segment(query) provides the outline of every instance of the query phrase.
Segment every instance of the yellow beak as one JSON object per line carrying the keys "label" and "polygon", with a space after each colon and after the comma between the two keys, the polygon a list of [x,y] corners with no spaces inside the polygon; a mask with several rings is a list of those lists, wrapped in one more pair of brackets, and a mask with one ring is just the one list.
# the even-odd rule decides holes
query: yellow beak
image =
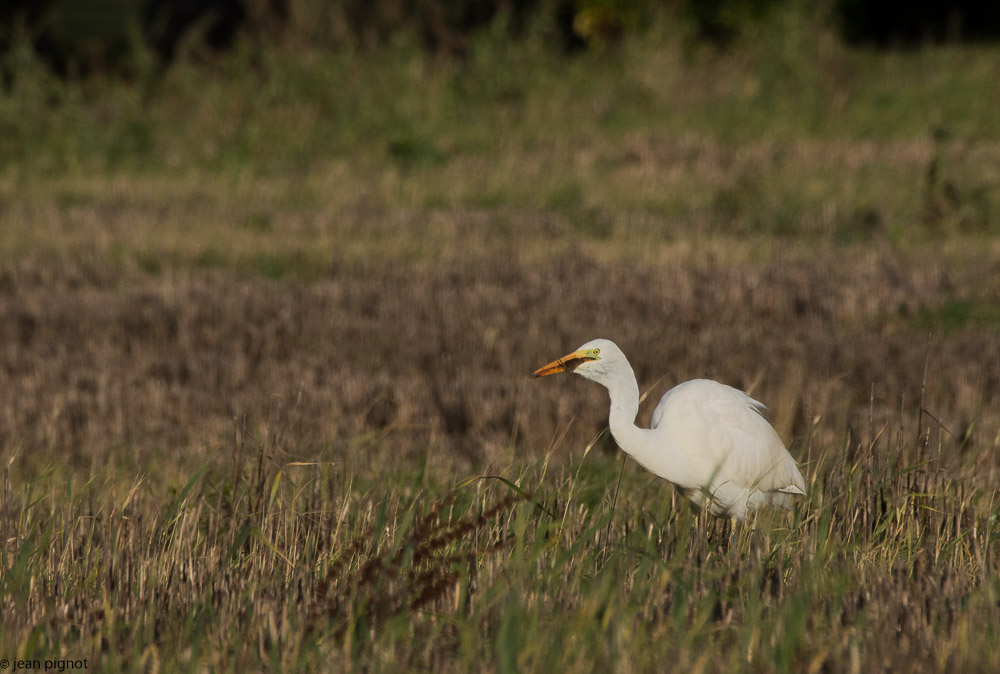
{"label": "yellow beak", "polygon": [[586,351],[575,351],[560,358],[536,370],[529,378],[538,378],[562,372],[571,372],[584,362],[597,359]]}

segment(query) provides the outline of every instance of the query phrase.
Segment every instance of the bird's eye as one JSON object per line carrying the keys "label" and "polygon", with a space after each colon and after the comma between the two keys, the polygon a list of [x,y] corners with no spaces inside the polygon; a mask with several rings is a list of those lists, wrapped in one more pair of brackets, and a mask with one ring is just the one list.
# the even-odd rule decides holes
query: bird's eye
{"label": "bird's eye", "polygon": [[600,353],[600,349],[598,348],[596,348],[592,351],[593,355],[599,355]]}

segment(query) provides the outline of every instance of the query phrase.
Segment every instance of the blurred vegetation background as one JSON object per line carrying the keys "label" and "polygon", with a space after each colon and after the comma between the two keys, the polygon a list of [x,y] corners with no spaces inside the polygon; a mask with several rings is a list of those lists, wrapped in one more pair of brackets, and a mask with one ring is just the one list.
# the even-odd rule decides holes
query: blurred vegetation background
{"label": "blurred vegetation background", "polygon": [[[762,283],[807,335],[766,335],[775,315],[746,315],[777,348],[835,350],[819,325],[835,325],[836,340],[868,340],[873,331],[895,331],[910,365],[923,358],[927,331],[970,333],[990,344],[1000,320],[1000,282],[996,243],[1000,228],[1000,59],[997,8],[992,3],[874,3],[785,0],[555,0],[540,2],[233,0],[197,3],[180,0],[54,0],[5,4],[0,20],[0,248],[13,306],[30,334],[65,335],[50,308],[92,286],[125,317],[157,295],[170,324],[182,322],[177,288],[188,274],[229,284],[287,282],[346,293],[327,311],[334,316],[357,310],[357,290],[385,312],[333,322],[349,334],[310,338],[350,351],[357,392],[334,391],[350,414],[313,414],[318,433],[340,438],[412,422],[471,460],[499,456],[521,427],[538,430],[557,403],[520,407],[517,374],[552,356],[544,346],[570,347],[598,334],[617,335],[644,357],[635,367],[655,382],[665,361],[689,377],[717,373],[747,387],[762,364],[728,351],[725,341],[750,338],[710,321],[711,307]],[[268,414],[257,385],[262,377],[289,395],[298,383],[280,379],[293,366],[261,357],[250,371],[208,381],[172,380],[178,402],[202,395],[209,403],[177,413],[191,438],[229,426],[229,401],[242,395],[259,418]],[[94,433],[92,444],[120,442],[131,423],[107,424],[121,379],[82,394],[84,411],[74,423],[44,391],[75,378],[47,360],[52,381],[17,402],[6,423],[15,430],[51,414],[62,442],[73,447],[80,427]],[[879,357],[846,379],[831,365],[840,422],[867,409],[871,381],[894,381],[912,395],[920,369]],[[465,293],[453,300],[466,318],[502,285],[508,289],[510,316],[469,327],[440,314],[443,289],[457,285]],[[432,363],[444,353],[468,363],[485,344],[494,370],[459,384]],[[955,384],[940,382],[957,417],[974,420],[994,399],[987,369],[974,381],[986,398],[954,399]],[[542,329],[516,363],[500,364],[503,333]],[[645,312],[614,299],[624,290],[596,283],[603,274],[630,288],[645,275]],[[714,287],[712,298],[691,295],[673,311],[661,303],[692,284]],[[163,399],[123,397],[149,421]],[[230,290],[218,290],[235,326],[247,319]],[[585,305],[565,294],[583,286],[608,299]],[[399,440],[419,454],[427,449],[428,437],[404,433]],[[690,328],[669,341],[648,326],[680,324]],[[777,358],[771,367],[792,376],[803,364]],[[784,431],[806,434],[805,417],[788,417]],[[41,339],[28,339],[23,359],[40,358]],[[368,406],[389,397],[389,413],[368,415]],[[436,289],[418,300],[405,298],[405,288]],[[694,340],[716,345],[695,359]],[[506,383],[496,403],[489,401],[498,377]],[[35,440],[50,449],[60,445],[40,431]],[[858,298],[832,308],[824,303],[841,295]],[[163,336],[138,330],[140,344]],[[421,351],[421,363],[405,358],[407,348]],[[384,329],[379,317],[413,332]],[[957,370],[977,367],[954,354]],[[115,296],[113,288],[131,288],[136,297]],[[554,278],[534,276],[546,264]]]}
{"label": "blurred vegetation background", "polygon": [[[662,671],[665,661],[689,671],[999,671],[1000,385],[1000,3],[824,0],[416,0],[8,0],[0,6],[0,522],[0,656],[89,658],[101,670],[184,671]],[[606,392],[570,378],[527,382],[534,368],[599,335],[624,348],[648,398],[639,424],[668,386],[699,376],[721,380],[756,396],[806,474],[809,494],[795,514],[739,530],[735,541],[705,522],[664,482],[624,460],[606,434],[589,455],[583,449],[606,427]],[[468,477],[499,474],[537,499],[522,503],[506,482]]]}
{"label": "blurred vegetation background", "polygon": [[263,44],[281,42],[331,49],[374,47],[391,41],[401,33],[409,33],[431,52],[465,53],[480,33],[501,26],[505,36],[515,41],[543,34],[553,50],[603,49],[615,42],[645,32],[653,22],[668,19],[691,38],[725,46],[748,34],[774,13],[810,15],[811,19],[832,29],[846,42],[895,46],[996,39],[1000,36],[1000,9],[993,3],[974,0],[898,2],[757,0],[434,0],[411,2],[400,0],[318,2],[310,0],[10,0],[0,12],[4,44],[10,45],[18,30],[27,31],[27,37],[59,71],[127,66],[136,49],[149,48],[162,60],[170,60],[184,44],[194,41],[214,49],[230,48],[238,36]]}
{"label": "blurred vegetation background", "polygon": [[[257,175],[302,174],[339,157],[420,172],[424,182],[471,157],[509,153],[542,142],[570,146],[645,132],[731,143],[814,138],[866,141],[920,140],[919,194],[890,184],[882,210],[862,193],[837,235],[849,237],[920,221],[989,230],[996,203],[993,179],[967,160],[974,144],[999,137],[996,49],[989,46],[1000,34],[1000,8],[989,2],[866,3],[849,0],[806,2],[799,0],[548,0],[317,2],[309,0],[48,0],[37,2],[14,0],[0,9],[0,169],[11,175],[105,171],[167,172],[236,170]],[[458,195],[426,189],[423,205],[500,205],[529,197],[506,183],[517,178],[494,169],[487,185],[475,183]],[[759,219],[759,227],[786,229],[821,198],[814,190],[799,190],[778,212]],[[762,192],[757,176],[744,175],[713,197],[713,208],[729,222],[740,199]],[[548,204],[585,202],[599,186],[570,179],[532,196]],[[637,205],[647,211],[684,209],[668,191]],[[594,168],[605,172],[617,159],[602,157]],[[867,193],[872,182],[861,179],[856,189]]]}

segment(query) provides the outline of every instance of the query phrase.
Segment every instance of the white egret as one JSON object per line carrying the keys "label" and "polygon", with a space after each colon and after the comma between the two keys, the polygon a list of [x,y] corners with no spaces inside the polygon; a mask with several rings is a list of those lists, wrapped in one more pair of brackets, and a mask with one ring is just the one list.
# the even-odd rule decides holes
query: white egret
{"label": "white egret", "polygon": [[597,339],[535,371],[531,376],[537,378],[560,372],[573,372],[607,387],[610,395],[610,430],[617,444],[643,467],[677,486],[683,494],[700,506],[708,497],[710,513],[742,519],[764,503],[791,508],[793,496],[805,494],[805,485],[798,467],[773,428],[760,414],[765,406],[739,390],[712,380],[696,379],[679,384],[664,394],[652,414],[649,429],[638,428],[634,422],[639,409],[640,395],[634,372],[620,348],[608,339]]}

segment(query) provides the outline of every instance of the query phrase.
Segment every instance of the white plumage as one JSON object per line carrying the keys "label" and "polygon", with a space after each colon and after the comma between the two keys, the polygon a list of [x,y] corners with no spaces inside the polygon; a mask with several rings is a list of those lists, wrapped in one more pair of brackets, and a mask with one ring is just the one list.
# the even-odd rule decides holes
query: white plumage
{"label": "white plumage", "polygon": [[586,343],[575,351],[537,370],[531,377],[539,377],[564,371],[573,372],[605,386],[609,392],[611,403],[609,421],[611,433],[620,447],[646,469],[676,485],[686,496],[699,505],[708,499],[711,514],[742,519],[763,504],[791,507],[793,496],[805,494],[804,481],[795,462],[774,430],[761,414],[766,407],[742,391],[711,380],[698,379],[679,384],[663,395],[652,415],[649,430],[635,426],[640,400],[637,382],[633,371],[622,351],[611,340],[599,339]]}

